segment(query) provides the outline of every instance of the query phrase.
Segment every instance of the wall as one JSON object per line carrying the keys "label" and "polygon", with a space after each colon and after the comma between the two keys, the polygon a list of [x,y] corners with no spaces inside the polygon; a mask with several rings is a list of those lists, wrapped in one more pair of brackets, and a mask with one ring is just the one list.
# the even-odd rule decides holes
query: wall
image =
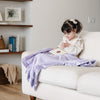
{"label": "wall", "polygon": [[[32,3],[32,7],[31,11],[32,15],[32,22],[34,26],[32,32],[30,36],[30,41],[27,43],[29,43],[28,50],[37,50],[42,48],[51,47],[56,47],[56,46],[59,42],[61,39],[62,33],[60,29],[62,25],[63,22],[68,18],[74,18],[79,19],[82,23],[84,28],[83,29],[83,30],[94,31],[100,31],[100,10],[99,12],[100,6],[100,0],[34,0]],[[88,24],[88,16],[91,16],[95,18],[95,23],[93,24]]]}
{"label": "wall", "polygon": [[[14,24],[32,24],[31,21],[31,17],[30,19],[31,15],[30,17],[31,13],[30,12],[31,2],[20,2],[4,1],[0,1],[0,11],[2,14],[3,18],[3,22],[0,22],[1,23],[5,22],[3,23]],[[26,48],[26,36],[27,38],[29,34],[30,35],[31,30],[30,28],[14,27],[0,27],[0,35],[2,34],[4,38],[6,45],[6,49],[8,46],[8,39],[10,38],[7,38],[11,36],[15,36],[19,35],[23,41],[22,40],[21,50],[25,50]],[[20,22],[6,22],[4,17],[5,15],[5,7],[20,7],[22,12],[22,21]],[[8,55],[1,55],[0,53],[0,64],[5,63],[18,65],[21,70],[21,56],[20,54],[14,55],[15,54],[11,55],[10,54]]]}
{"label": "wall", "polygon": [[[63,22],[68,18],[74,18],[78,19],[82,22],[83,26],[83,30],[94,31],[100,31],[100,10],[99,12],[100,6],[100,0],[33,0],[33,2],[24,2],[24,6],[22,2],[18,3],[16,2],[6,3],[6,6],[4,2],[1,3],[0,1],[0,8],[3,12],[2,8],[4,7],[13,5],[18,7],[22,7],[24,13],[24,9],[26,10],[25,12],[26,18],[25,16],[25,21],[22,21],[22,23],[29,24],[33,23],[33,27],[32,29],[12,28],[6,28],[6,29],[1,27],[0,29],[0,33],[5,35],[6,33],[9,34],[20,34],[23,38],[24,36],[25,40],[23,44],[25,49],[28,50],[33,50],[35,51],[39,49],[50,47],[56,47],[57,45],[61,40],[63,35],[60,29],[62,25]],[[9,63],[19,65],[21,69],[21,58],[20,60],[21,55],[0,55],[0,63]],[[88,16],[91,16],[95,18],[96,19],[94,24],[88,24],[88,20],[87,22]],[[30,10],[31,7],[31,12]],[[31,15],[31,19],[30,17]]]}

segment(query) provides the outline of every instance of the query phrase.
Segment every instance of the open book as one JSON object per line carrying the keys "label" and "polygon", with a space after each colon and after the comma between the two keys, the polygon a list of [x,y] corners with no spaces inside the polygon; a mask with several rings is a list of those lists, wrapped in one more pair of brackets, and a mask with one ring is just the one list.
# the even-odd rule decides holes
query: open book
{"label": "open book", "polygon": [[50,51],[49,52],[55,55],[62,55],[66,53],[65,51],[59,48],[55,49],[54,49]]}

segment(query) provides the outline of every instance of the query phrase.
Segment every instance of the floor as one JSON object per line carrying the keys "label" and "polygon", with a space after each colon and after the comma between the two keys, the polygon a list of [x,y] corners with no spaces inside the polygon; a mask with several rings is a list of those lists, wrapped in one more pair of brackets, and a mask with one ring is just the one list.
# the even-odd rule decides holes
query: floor
{"label": "floor", "polygon": [[[23,94],[21,88],[21,83],[17,83],[19,84],[11,85],[0,85],[0,100],[30,100],[30,97],[26,95]],[[36,99],[39,100],[41,99]]]}

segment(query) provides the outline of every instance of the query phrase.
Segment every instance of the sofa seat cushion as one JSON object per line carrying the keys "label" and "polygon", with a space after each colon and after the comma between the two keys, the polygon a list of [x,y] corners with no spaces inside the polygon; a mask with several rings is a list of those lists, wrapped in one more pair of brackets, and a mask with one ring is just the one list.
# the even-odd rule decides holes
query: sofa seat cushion
{"label": "sofa seat cushion", "polygon": [[96,72],[91,72],[84,75],[79,78],[78,83],[77,90],[80,92],[94,95],[99,96],[100,96],[100,71]]}
{"label": "sofa seat cushion", "polygon": [[49,67],[45,69],[43,69],[40,73],[39,78],[39,82],[45,83],[49,84],[56,85],[63,87],[74,89],[78,88],[77,87],[77,82],[80,76],[84,74],[90,72],[97,71],[99,70],[100,72],[100,67],[78,67],[74,66],[76,67],[72,66],[74,67],[70,66],[69,67],[67,66],[53,66]]}

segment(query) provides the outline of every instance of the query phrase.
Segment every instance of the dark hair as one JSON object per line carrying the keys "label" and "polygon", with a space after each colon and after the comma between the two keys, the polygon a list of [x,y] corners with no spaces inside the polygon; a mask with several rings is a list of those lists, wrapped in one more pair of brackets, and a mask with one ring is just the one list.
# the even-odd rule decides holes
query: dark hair
{"label": "dark hair", "polygon": [[62,32],[67,31],[65,32],[69,33],[75,29],[76,29],[76,33],[77,33],[81,32],[82,28],[82,26],[81,22],[76,19],[69,19],[65,21],[62,26],[61,29]]}

